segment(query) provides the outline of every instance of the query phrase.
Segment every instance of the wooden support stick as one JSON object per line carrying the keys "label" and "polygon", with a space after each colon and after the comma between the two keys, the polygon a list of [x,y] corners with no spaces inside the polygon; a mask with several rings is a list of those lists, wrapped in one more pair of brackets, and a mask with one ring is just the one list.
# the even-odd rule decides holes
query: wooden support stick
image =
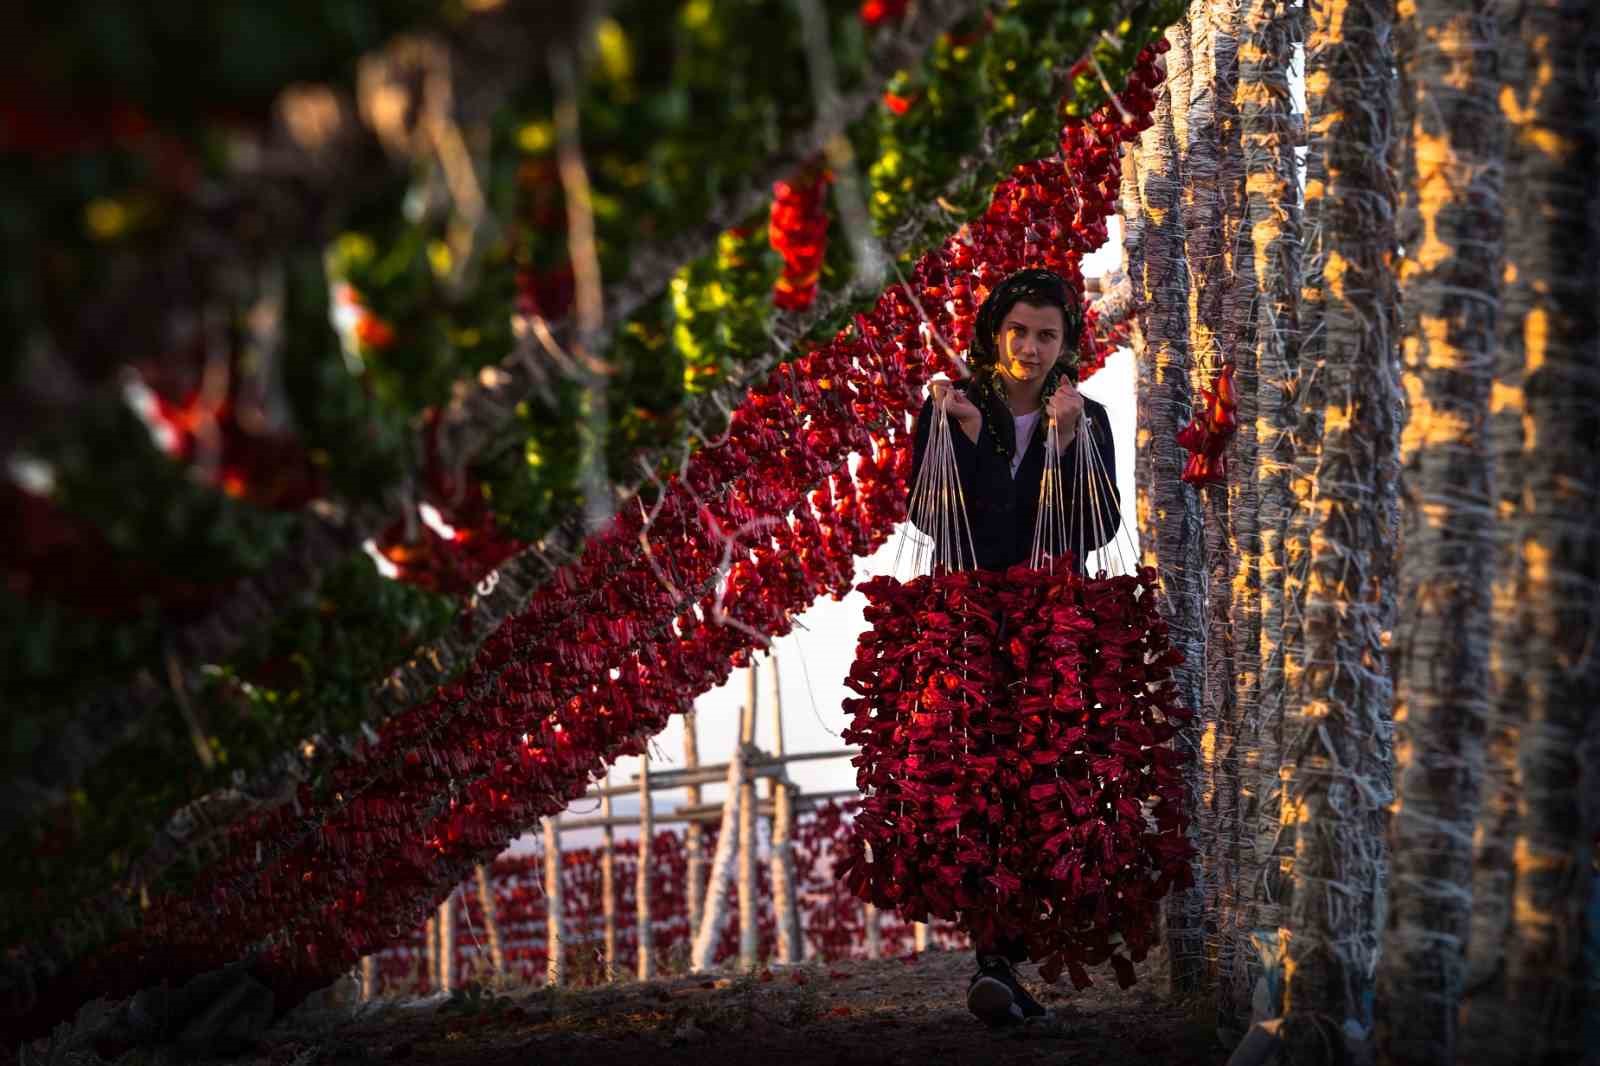
{"label": "wooden support stick", "polygon": [[[771,879],[777,936],[776,954],[780,962],[790,964],[800,962],[800,920],[794,888],[795,868],[792,846],[793,788],[785,777],[770,778],[774,813],[771,825]],[[769,663],[769,697],[772,709],[774,755],[781,760],[785,753],[780,677],[777,657],[773,656]]]}
{"label": "wooden support stick", "polygon": [[368,955],[361,958],[360,966],[360,976],[361,980],[360,997],[362,1002],[370,1001],[377,997],[379,989],[379,973],[376,955]]}
{"label": "wooden support stick", "polygon": [[864,905],[864,919],[866,950],[869,959],[878,959],[881,955],[881,947],[880,916],[876,907],[869,903]]}
{"label": "wooden support stick", "polygon": [[[739,939],[739,968],[746,972],[755,970],[759,948],[756,889],[757,809],[754,779],[746,777],[741,786],[739,832],[739,864],[738,889],[740,932]],[[748,670],[747,706],[742,711],[740,740],[743,759],[751,754],[755,743],[758,691],[758,669],[753,657]]]}
{"label": "wooden support stick", "polygon": [[641,758],[640,785],[640,814],[636,890],[637,912],[638,978],[642,981],[655,977],[655,963],[653,947],[653,918],[651,906],[651,885],[650,866],[652,839],[654,834],[653,805],[650,787],[649,756],[647,751]]}
{"label": "wooden support stick", "polygon": [[[697,821],[689,821],[685,834],[688,920],[690,930],[698,930],[704,909],[704,882],[706,871],[706,858],[704,852],[704,828]],[[696,711],[692,708],[683,715],[684,741],[684,768],[693,771],[699,769]],[[698,807],[703,801],[701,786],[694,784],[687,787],[687,806]]]}
{"label": "wooden support stick", "polygon": [[438,966],[439,960],[437,916],[436,912],[426,920],[425,929],[424,970],[421,980],[421,992],[427,993],[435,990],[438,974]]}
{"label": "wooden support stick", "polygon": [[456,985],[456,912],[454,891],[439,905],[438,912],[439,946],[438,951],[438,989],[447,992],[452,991]]}
{"label": "wooden support stick", "polygon": [[[601,872],[602,909],[605,971],[608,982],[615,979],[617,936],[617,899],[615,879],[615,847],[614,830],[610,820],[612,816],[612,801],[608,788],[601,798],[601,817],[607,820],[602,829]],[[609,786],[610,775],[608,771],[607,782]]]}
{"label": "wooden support stick", "polygon": [[[860,798],[859,790],[847,789],[818,793],[801,793],[791,785],[790,805],[797,811],[809,810],[826,802]],[[723,809],[719,804],[704,804],[697,808],[680,808],[668,815],[666,820],[710,820]],[[771,800],[762,800],[757,802],[757,815],[763,817],[771,817],[776,813]],[[591,820],[575,820],[563,825],[569,828],[577,828],[586,824],[599,824]]]}
{"label": "wooden support stick", "polygon": [[544,818],[544,852],[545,898],[547,909],[546,947],[547,951],[547,985],[560,986],[564,981],[564,923],[561,866],[560,834],[555,816]]}
{"label": "wooden support stick", "polygon": [[700,973],[709,970],[713,962],[716,945],[720,938],[728,916],[728,902],[734,874],[739,804],[742,793],[742,762],[737,747],[728,765],[727,785],[716,851],[712,861],[702,920],[697,930],[691,957],[692,968]]}
{"label": "wooden support stick", "polygon": [[927,951],[929,944],[929,928],[927,923],[917,922],[913,924],[914,950],[919,954]]}
{"label": "wooden support stick", "polygon": [[490,958],[494,974],[498,977],[505,975],[505,962],[504,947],[498,919],[497,907],[489,873],[489,867],[485,864],[480,864],[475,868],[479,902],[489,943]]}

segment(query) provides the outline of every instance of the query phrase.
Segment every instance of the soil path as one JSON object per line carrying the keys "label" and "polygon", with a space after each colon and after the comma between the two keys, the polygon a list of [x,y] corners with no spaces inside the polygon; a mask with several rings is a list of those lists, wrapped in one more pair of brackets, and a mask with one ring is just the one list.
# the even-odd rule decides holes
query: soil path
{"label": "soil path", "polygon": [[373,1004],[359,1009],[302,1009],[279,1025],[257,1052],[233,1063],[254,1066],[358,1066],[405,1062],[435,1066],[560,1064],[650,1066],[798,1066],[1068,1064],[1131,1066],[1220,1066],[1226,1058],[1210,1028],[1161,995],[1163,964],[1153,959],[1139,967],[1140,983],[1125,992],[1108,979],[1083,992],[1031,985],[1056,1016],[1054,1022],[998,1031],[987,1030],[965,1012],[963,996],[973,962],[966,953],[932,952],[915,958],[816,964],[739,978],[681,978],[580,989],[536,989]]}

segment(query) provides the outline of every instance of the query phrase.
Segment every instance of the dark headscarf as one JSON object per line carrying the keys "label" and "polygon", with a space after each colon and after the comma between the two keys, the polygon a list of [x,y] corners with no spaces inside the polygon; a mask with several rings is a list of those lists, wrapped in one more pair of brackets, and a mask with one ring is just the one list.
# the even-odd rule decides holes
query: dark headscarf
{"label": "dark headscarf", "polygon": [[1007,315],[1018,302],[1041,307],[1055,307],[1062,312],[1064,326],[1061,355],[1044,380],[1041,399],[1047,401],[1063,378],[1076,384],[1078,350],[1083,322],[1077,299],[1061,275],[1044,269],[1024,269],[1011,274],[991,291],[979,309],[968,359],[974,377],[967,387],[968,396],[980,410],[999,449],[1009,461],[1016,453],[1015,429],[998,368],[997,335]]}

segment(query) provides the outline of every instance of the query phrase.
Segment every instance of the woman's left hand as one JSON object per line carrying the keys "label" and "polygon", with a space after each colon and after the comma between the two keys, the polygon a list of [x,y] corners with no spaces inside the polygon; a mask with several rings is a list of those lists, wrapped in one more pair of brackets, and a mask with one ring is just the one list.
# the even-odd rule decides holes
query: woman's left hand
{"label": "woman's left hand", "polygon": [[1067,381],[1061,381],[1046,404],[1046,415],[1056,424],[1059,437],[1063,442],[1074,436],[1083,415],[1085,403],[1084,398],[1074,385]]}

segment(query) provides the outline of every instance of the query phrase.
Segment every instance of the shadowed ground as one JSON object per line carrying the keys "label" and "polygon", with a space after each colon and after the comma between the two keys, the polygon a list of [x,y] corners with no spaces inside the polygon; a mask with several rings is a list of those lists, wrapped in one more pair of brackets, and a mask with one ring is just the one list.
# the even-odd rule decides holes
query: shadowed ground
{"label": "shadowed ground", "polygon": [[1028,967],[1025,977],[1058,1020],[997,1033],[982,1028],[964,1010],[963,995],[972,964],[967,953],[935,952],[905,959],[817,964],[742,978],[677,978],[583,989],[516,991],[486,996],[470,989],[452,999],[386,1001],[360,1008],[304,1008],[281,1023],[255,1053],[233,1061],[250,1066],[298,1066],[401,1062],[438,1065],[557,1063],[716,1066],[750,1062],[771,1066],[852,1066],[858,1064],[1116,1063],[1120,1066],[1210,1066],[1226,1060],[1211,1027],[1164,997],[1164,963],[1155,956],[1139,968],[1140,985],[1123,992],[1109,978],[1084,992],[1040,987]]}

